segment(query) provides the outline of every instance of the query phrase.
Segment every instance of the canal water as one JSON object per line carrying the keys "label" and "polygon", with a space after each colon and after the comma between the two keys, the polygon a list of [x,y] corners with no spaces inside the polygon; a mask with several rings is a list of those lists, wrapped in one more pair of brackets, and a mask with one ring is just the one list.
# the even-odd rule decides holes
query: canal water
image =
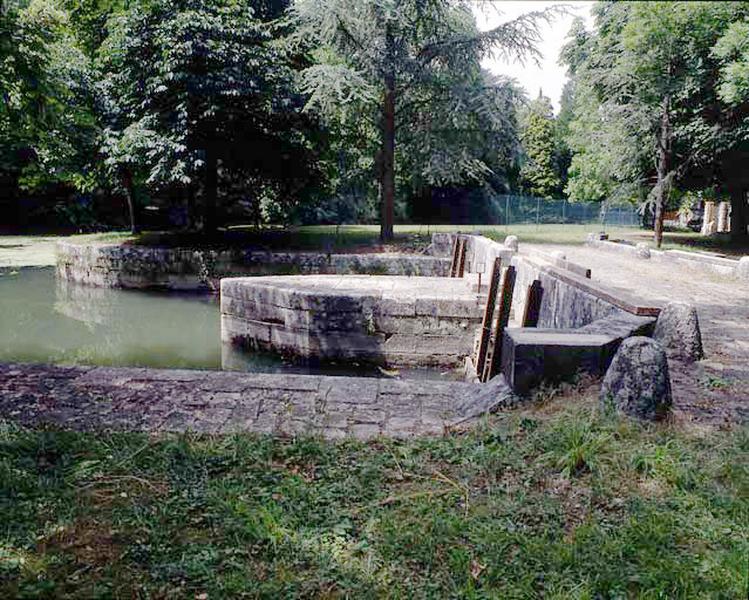
{"label": "canal water", "polygon": [[57,281],[54,268],[0,269],[0,362],[37,362],[78,365],[132,366],[161,368],[226,369],[254,372],[285,372],[398,377],[412,379],[456,379],[456,373],[425,369],[403,369],[394,373],[355,364],[321,365],[291,364],[274,355],[242,351],[221,345],[219,304],[216,295],[182,294],[96,288]]}

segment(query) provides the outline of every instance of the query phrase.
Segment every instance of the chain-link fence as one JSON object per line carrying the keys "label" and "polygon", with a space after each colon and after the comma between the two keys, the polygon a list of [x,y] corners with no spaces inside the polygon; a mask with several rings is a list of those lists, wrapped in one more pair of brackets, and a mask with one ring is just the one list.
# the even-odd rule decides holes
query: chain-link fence
{"label": "chain-link fence", "polygon": [[596,224],[613,226],[638,227],[642,222],[642,216],[632,204],[612,204],[605,202],[570,202],[566,200],[553,200],[521,195],[497,195],[493,201],[493,219],[496,224],[524,224],[528,223],[543,224]]}

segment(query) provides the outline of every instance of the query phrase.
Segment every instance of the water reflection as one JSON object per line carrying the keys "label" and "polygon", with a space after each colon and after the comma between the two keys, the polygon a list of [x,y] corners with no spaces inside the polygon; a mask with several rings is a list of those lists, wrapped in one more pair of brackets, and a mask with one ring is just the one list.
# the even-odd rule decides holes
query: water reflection
{"label": "water reflection", "polygon": [[[89,287],[56,280],[54,268],[25,268],[17,271],[0,269],[0,362],[37,362],[168,368],[219,369],[256,372],[324,373],[332,375],[389,376],[375,367],[342,363],[337,365],[291,364],[272,354],[249,352],[221,342],[218,297],[209,295],[164,293]],[[400,378],[433,379],[456,378],[456,372],[443,373],[426,369],[403,369],[396,374]]]}
{"label": "water reflection", "polygon": [[219,369],[221,364],[219,313],[216,298],[208,296],[186,296],[84,287],[56,281],[53,268],[23,269],[17,272],[4,271],[0,276],[0,360],[131,366],[200,368]]}

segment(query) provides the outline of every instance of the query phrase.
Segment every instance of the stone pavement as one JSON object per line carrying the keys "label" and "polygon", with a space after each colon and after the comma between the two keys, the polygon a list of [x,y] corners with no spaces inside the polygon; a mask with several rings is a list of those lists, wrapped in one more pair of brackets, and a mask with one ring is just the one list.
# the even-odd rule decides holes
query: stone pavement
{"label": "stone pavement", "polygon": [[631,256],[588,247],[526,244],[524,250],[534,250],[547,254],[557,250],[562,251],[568,259],[592,269],[592,279],[614,290],[620,289],[661,306],[672,300],[687,302],[696,306],[699,317],[705,354],[705,359],[692,364],[669,360],[674,400],[674,410],[677,415],[692,420],[716,424],[749,421],[749,282],[717,274],[708,270],[682,264],[640,259]]}
{"label": "stone pavement", "polygon": [[439,435],[511,400],[509,389],[500,381],[489,386],[467,383],[283,374],[252,374],[212,371],[164,370],[136,368],[82,367],[17,364],[0,364],[0,418],[31,426],[47,424],[73,430],[136,430],[154,432],[191,431],[213,433],[248,431],[282,436],[319,435],[331,439],[350,437],[365,439],[379,436],[404,437],[419,435]]}

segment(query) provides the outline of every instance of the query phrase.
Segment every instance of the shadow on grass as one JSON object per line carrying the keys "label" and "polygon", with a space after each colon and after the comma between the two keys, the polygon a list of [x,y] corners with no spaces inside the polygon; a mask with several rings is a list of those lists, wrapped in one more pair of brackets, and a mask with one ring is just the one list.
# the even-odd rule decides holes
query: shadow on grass
{"label": "shadow on grass", "polygon": [[316,439],[280,440],[244,434],[220,437],[190,435],[151,437],[141,434],[90,434],[27,430],[8,425],[0,427],[0,498],[7,524],[0,533],[0,594],[4,597],[234,597],[241,595],[264,597],[739,597],[746,591],[747,501],[749,437],[743,429],[691,432],[670,424],[646,425],[599,415],[591,397],[557,398],[550,404],[487,418],[475,431],[429,439],[331,443]]}

